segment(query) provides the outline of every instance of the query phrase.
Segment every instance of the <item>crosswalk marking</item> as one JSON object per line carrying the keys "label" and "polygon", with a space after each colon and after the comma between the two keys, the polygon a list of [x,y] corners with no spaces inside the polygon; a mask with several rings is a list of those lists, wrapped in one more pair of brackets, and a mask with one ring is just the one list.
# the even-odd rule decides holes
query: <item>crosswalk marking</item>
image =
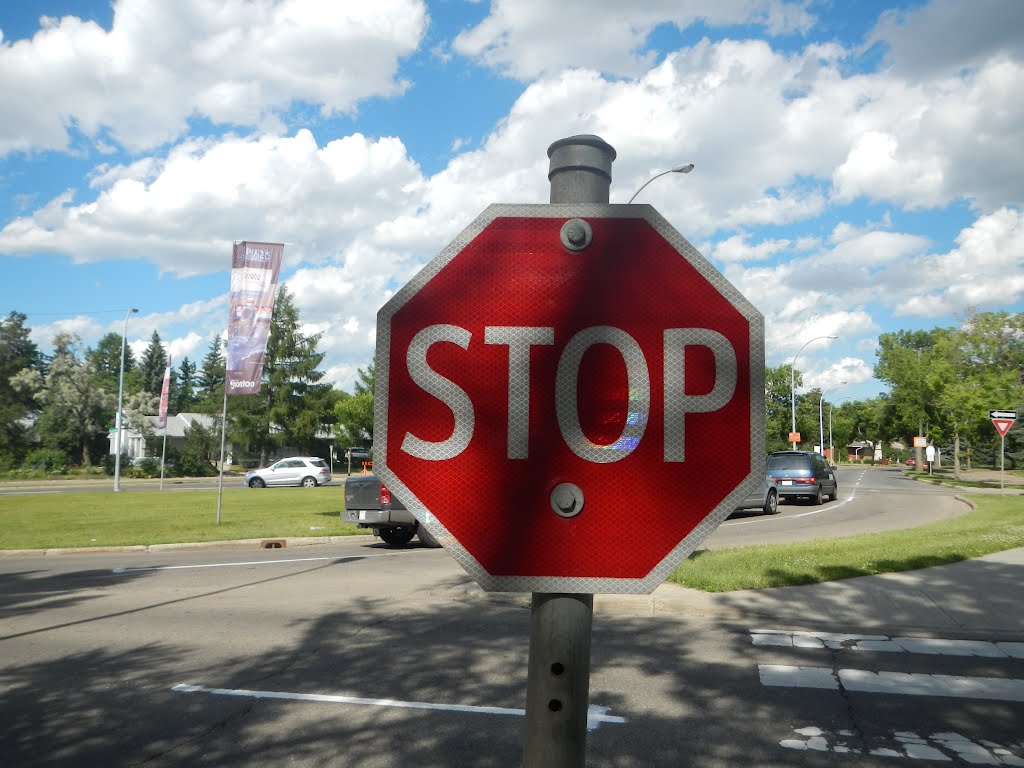
{"label": "crosswalk marking", "polygon": [[915,654],[1024,659],[1024,642],[998,642],[911,637],[893,637],[882,635],[816,632],[770,629],[750,629],[752,643],[757,646],[768,646],[878,652],[910,653]]}
{"label": "crosswalk marking", "polygon": [[758,665],[761,684],[766,686],[809,688],[917,696],[934,696],[1024,702],[1024,680],[895,672],[873,672],[855,669],[841,669],[835,672],[832,668],[777,665]]}
{"label": "crosswalk marking", "polygon": [[[850,661],[868,663],[879,658],[877,653],[895,653],[947,657],[951,656],[986,659],[986,668],[1024,658],[1024,643],[893,636],[885,635],[758,628],[749,630],[752,644],[768,652],[773,648],[792,650],[786,655],[813,653],[815,649],[826,649],[827,653],[816,656],[843,661],[832,667],[795,664],[757,664],[760,683],[767,687],[832,691],[837,695],[850,694],[916,696],[985,700],[999,702],[1024,702],[1024,680],[996,677],[912,673],[846,668]],[[792,731],[798,738],[791,736],[778,742],[781,747],[794,750],[908,759],[917,761],[946,762],[961,761],[972,764],[1024,766],[1024,740],[1002,745],[982,739],[971,739],[958,733],[944,732],[922,736],[910,731],[892,731],[880,734],[864,733],[862,729],[827,731],[811,724]]]}
{"label": "crosswalk marking", "polygon": [[915,732],[897,731],[873,738],[865,738],[849,730],[829,731],[813,726],[793,729],[798,738],[783,739],[778,743],[785,748],[803,751],[829,752],[839,754],[902,758],[940,762],[951,762],[955,759],[971,764],[1024,766],[1024,758],[1017,756],[1024,748],[1024,742],[1005,745],[981,739],[974,740],[955,732],[941,732],[922,736]]}

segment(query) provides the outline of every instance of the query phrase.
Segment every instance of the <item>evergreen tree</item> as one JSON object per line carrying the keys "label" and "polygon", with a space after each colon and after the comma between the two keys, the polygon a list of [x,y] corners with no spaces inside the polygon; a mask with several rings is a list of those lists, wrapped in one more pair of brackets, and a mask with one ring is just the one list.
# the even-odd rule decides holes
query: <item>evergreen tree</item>
{"label": "evergreen tree", "polygon": [[196,378],[196,396],[197,406],[201,412],[220,415],[224,393],[226,360],[224,352],[224,345],[220,336],[216,336],[211,341]]}
{"label": "evergreen tree", "polygon": [[158,332],[154,330],[149,344],[145,351],[139,364],[142,390],[149,394],[159,396],[161,392],[162,384],[167,362],[167,354],[163,346]]}
{"label": "evergreen tree", "polygon": [[266,465],[272,448],[288,446],[301,452],[313,453],[318,432],[330,427],[334,420],[330,385],[321,382],[325,374],[317,369],[325,356],[316,350],[323,333],[306,335],[301,332],[299,313],[289,292],[282,286],[277,296],[265,358],[260,393],[233,398],[231,409],[233,432],[260,454],[260,465]]}
{"label": "evergreen tree", "polygon": [[[90,349],[87,353],[87,360],[95,366],[98,379],[105,387],[117,389],[119,381],[119,368],[122,344],[122,336],[118,333],[111,332],[104,335],[97,343],[95,348]],[[126,344],[124,349],[125,355],[125,380],[127,389],[131,373],[134,371],[136,364],[131,347]]]}
{"label": "evergreen tree", "polygon": [[43,369],[43,359],[36,345],[29,337],[29,329],[25,324],[27,316],[12,310],[0,323],[0,462],[19,464],[28,446],[28,431],[24,422],[25,417],[34,409],[35,403],[31,393],[16,389],[10,380],[19,372],[25,369],[39,371]]}
{"label": "evergreen tree", "polygon": [[189,412],[196,404],[196,378],[197,366],[186,355],[181,361],[177,370],[172,372],[171,406],[169,407],[171,413]]}

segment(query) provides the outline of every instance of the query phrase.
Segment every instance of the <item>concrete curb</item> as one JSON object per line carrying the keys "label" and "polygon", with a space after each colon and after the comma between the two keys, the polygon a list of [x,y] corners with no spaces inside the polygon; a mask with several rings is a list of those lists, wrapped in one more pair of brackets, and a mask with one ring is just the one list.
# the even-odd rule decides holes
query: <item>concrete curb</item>
{"label": "concrete curb", "polygon": [[286,548],[339,543],[357,536],[369,536],[369,531],[346,536],[304,537],[276,537],[268,536],[263,538],[205,542],[169,543],[161,544],[60,548],[5,550],[0,550],[0,559],[18,557],[107,554],[114,553],[156,553],[170,551],[221,550],[238,550],[261,549],[262,542],[269,540],[284,540]]}

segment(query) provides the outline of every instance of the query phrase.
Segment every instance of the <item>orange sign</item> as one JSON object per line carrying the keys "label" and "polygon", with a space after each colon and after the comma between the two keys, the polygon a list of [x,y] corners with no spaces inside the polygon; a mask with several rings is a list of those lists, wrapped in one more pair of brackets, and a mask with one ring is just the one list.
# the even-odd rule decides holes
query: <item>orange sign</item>
{"label": "orange sign", "polygon": [[788,442],[792,442],[796,443],[801,441],[801,434],[798,432],[790,432]]}

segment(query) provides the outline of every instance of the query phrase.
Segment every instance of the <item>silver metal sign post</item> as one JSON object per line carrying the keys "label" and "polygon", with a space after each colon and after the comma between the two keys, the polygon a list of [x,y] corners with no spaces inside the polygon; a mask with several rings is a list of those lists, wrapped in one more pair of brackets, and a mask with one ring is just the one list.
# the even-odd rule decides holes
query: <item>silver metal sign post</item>
{"label": "silver metal sign post", "polygon": [[[593,594],[533,593],[532,599],[523,764],[524,768],[580,768],[584,767],[589,700],[590,657],[593,610]],[[616,151],[596,135],[579,135],[555,141],[548,149],[549,159],[550,203],[609,203],[612,165]]]}

